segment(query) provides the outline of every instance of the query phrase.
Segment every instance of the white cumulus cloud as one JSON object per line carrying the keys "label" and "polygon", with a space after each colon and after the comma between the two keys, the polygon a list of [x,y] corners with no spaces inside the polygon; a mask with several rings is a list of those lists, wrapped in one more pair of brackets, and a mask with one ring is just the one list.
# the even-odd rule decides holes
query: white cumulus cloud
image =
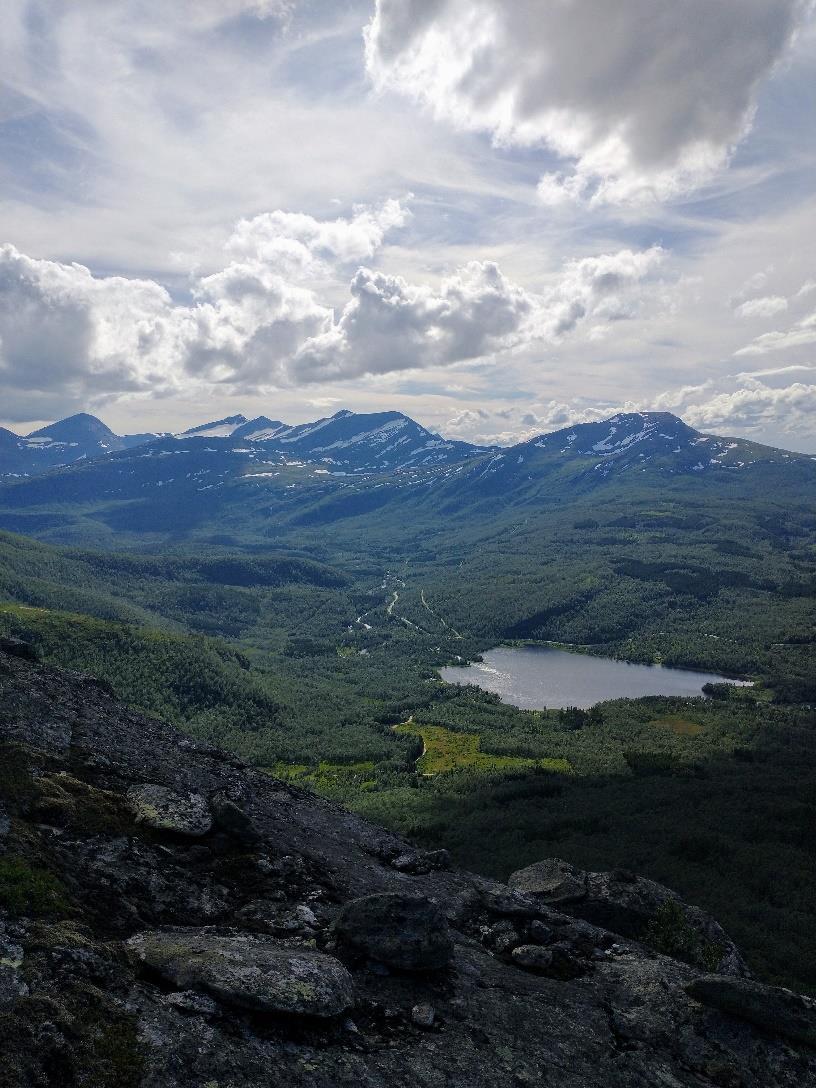
{"label": "white cumulus cloud", "polygon": [[[626,250],[568,261],[544,289],[532,292],[510,279],[494,261],[469,261],[435,283],[417,282],[357,262],[375,258],[388,232],[403,225],[409,212],[394,200],[327,221],[279,210],[240,221],[225,242],[223,268],[191,278],[189,301],[178,301],[155,280],[93,275],[85,266],[29,258],[10,245],[0,248],[0,392],[14,390],[16,403],[44,388],[84,405],[125,394],[161,396],[193,388],[245,393],[468,363],[521,347],[546,350],[583,330],[587,338],[639,312],[665,254],[662,249]],[[337,309],[323,296],[328,289],[335,298],[347,289],[347,301]]]}
{"label": "white cumulus cloud", "polygon": [[757,90],[789,45],[810,0],[634,0],[561,0],[544,3],[532,0],[379,0],[365,34],[367,70],[376,87],[409,95],[458,128],[491,133],[497,143],[547,147],[565,162],[564,170],[545,174],[538,189],[542,200],[551,205],[579,199],[608,202],[670,196],[698,185],[722,165],[750,125]]}
{"label": "white cumulus cloud", "polygon": [[405,224],[410,213],[399,200],[389,199],[377,208],[358,207],[351,218],[342,217],[332,220],[319,220],[309,215],[278,210],[239,221],[226,245],[227,253],[237,260],[252,259],[265,262],[291,275],[309,274],[333,262],[354,263],[370,259],[381,246],[386,233]]}
{"label": "white cumulus cloud", "polygon": [[807,363],[788,366],[729,375],[662,394],[651,405],[656,409],[674,411],[696,428],[716,433],[775,434],[783,444],[786,436],[806,436],[812,433],[816,416],[816,366]]}
{"label": "white cumulus cloud", "polygon": [[442,281],[438,289],[406,282],[402,277],[386,275],[361,267],[350,284],[351,298],[334,327],[305,345],[292,365],[292,376],[303,382],[441,365],[477,358],[491,351],[513,346],[525,333],[536,306],[534,298],[517,285],[508,281],[494,263],[473,261]]}
{"label": "white cumulus cloud", "polygon": [[168,292],[154,281],[113,276],[98,279],[82,265],[32,259],[9,245],[0,246],[0,386],[15,392],[23,389],[57,391],[80,397],[115,392],[150,390],[159,396],[175,384],[174,368],[186,322],[185,311],[174,306]]}
{"label": "white cumulus cloud", "polygon": [[754,432],[782,423],[787,433],[811,432],[816,418],[816,383],[795,382],[782,388],[773,388],[758,382],[753,382],[742,388],[717,394],[703,404],[688,407],[684,414],[687,422],[702,430],[726,430],[733,428],[743,431]]}

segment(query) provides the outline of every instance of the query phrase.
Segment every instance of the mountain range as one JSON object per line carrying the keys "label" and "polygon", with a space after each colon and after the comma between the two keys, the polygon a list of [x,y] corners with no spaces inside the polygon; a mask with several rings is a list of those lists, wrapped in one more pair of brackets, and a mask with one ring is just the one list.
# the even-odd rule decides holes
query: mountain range
{"label": "mountain range", "polygon": [[580,499],[605,490],[656,488],[659,493],[679,489],[684,499],[704,492],[734,499],[762,494],[794,502],[816,486],[816,458],[746,441],[702,434],[670,413],[619,413],[603,421],[580,424],[507,447],[486,447],[442,438],[399,412],[364,414],[342,411],[330,417],[294,426],[265,417],[230,416],[176,433],[117,436],[92,415],[72,416],[24,438],[0,433],[0,528],[24,532],[56,527],[84,513],[116,532],[173,532],[231,521],[243,530],[251,524],[264,536],[291,526],[321,525],[391,507],[403,516],[445,518],[465,512],[481,517],[509,507],[539,508]]}
{"label": "mountain range", "polygon": [[178,452],[193,449],[192,439],[217,440],[219,452],[280,454],[283,464],[319,464],[335,475],[396,472],[459,463],[492,454],[483,471],[505,474],[511,465],[534,464],[555,453],[561,456],[595,458],[595,469],[605,476],[622,468],[632,468],[659,457],[667,469],[674,460],[673,471],[704,471],[712,467],[737,469],[772,460],[806,462],[816,458],[737,439],[720,438],[700,433],[669,412],[620,413],[600,422],[581,424],[544,434],[509,447],[486,446],[442,438],[397,411],[364,414],[341,410],[333,416],[294,426],[262,416],[250,419],[238,414],[175,432],[117,435],[98,418],[82,412],[22,436],[0,427],[0,479],[28,477],[83,461],[89,461],[141,447]]}
{"label": "mountain range", "polygon": [[169,439],[181,443],[194,439],[218,439],[244,443],[261,450],[287,453],[292,458],[318,462],[344,471],[361,472],[400,470],[410,465],[431,465],[458,461],[483,453],[487,448],[441,438],[398,412],[363,414],[341,411],[330,417],[299,425],[291,425],[262,416],[250,419],[240,414],[198,425],[177,433],[146,433],[118,436],[99,419],[86,413],[79,413],[22,436],[0,427],[0,479],[35,476],[52,469]]}

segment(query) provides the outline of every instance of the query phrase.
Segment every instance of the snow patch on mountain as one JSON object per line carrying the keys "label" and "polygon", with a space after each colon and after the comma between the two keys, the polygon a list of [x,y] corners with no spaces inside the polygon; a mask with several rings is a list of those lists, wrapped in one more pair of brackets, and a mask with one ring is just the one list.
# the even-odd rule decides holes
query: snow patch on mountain
{"label": "snow patch on mountain", "polygon": [[224,438],[232,436],[234,432],[248,422],[247,418],[242,415],[236,415],[201,425],[179,433],[175,437],[182,439],[191,438]]}

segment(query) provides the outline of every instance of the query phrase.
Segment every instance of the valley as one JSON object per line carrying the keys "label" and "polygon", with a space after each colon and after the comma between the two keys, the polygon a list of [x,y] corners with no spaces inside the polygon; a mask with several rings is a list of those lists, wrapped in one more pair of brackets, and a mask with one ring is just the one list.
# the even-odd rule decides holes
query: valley
{"label": "valley", "polygon": [[[764,977],[816,990],[812,921],[816,721],[816,461],[810,457],[700,434],[666,413],[617,416],[499,450],[446,442],[398,414],[339,415],[302,427],[235,417],[23,477],[6,473],[0,496],[0,633],[32,640],[47,661],[96,674],[127,702],[276,775],[314,789],[432,848],[448,847],[460,862],[499,878],[538,857],[555,853],[584,866],[620,864],[671,884],[724,919]],[[607,701],[590,708],[520,710],[481,690],[442,683],[439,670],[507,642],[572,644],[597,657],[686,668],[754,681],[751,688],[716,687],[710,699],[679,696]]]}
{"label": "valley", "polygon": [[816,0],[623,0],[176,0],[11,0],[1,6],[0,309],[0,1088],[816,1088],[816,108]]}

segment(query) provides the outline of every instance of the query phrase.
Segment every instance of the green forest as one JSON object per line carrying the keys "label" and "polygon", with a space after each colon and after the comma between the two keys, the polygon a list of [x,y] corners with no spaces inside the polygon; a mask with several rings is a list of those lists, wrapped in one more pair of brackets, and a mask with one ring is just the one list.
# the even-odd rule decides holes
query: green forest
{"label": "green forest", "polygon": [[[816,518],[810,506],[755,496],[751,502],[700,491],[694,500],[678,488],[503,508],[489,517],[416,508],[411,519],[383,509],[326,525],[263,523],[250,513],[227,533],[139,534],[131,524],[105,543],[72,527],[70,546],[0,533],[0,632],[31,640],[47,662],[96,674],[128,703],[229,750],[271,773],[328,796],[431,847],[445,846],[462,865],[498,877],[542,857],[556,855],[586,867],[624,866],[665,882],[719,917],[762,977],[816,993],[816,929],[811,908],[816,892],[816,668]],[[716,685],[706,698],[618,700],[588,710],[517,710],[481,690],[443,684],[438,667],[472,659],[496,643],[550,641],[602,656],[699,668],[755,682],[750,689]]]}

